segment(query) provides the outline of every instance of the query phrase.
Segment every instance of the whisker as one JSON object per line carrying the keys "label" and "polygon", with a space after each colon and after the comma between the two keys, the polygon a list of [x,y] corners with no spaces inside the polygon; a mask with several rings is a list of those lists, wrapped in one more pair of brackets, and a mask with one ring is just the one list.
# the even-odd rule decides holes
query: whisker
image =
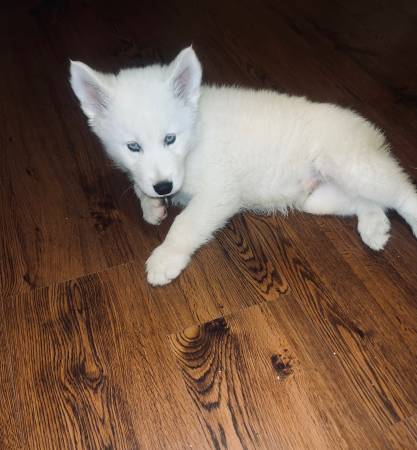
{"label": "whisker", "polygon": [[128,186],[122,193],[119,198],[119,203],[122,199],[122,198],[129,190],[134,188],[134,187],[133,183],[132,185]]}

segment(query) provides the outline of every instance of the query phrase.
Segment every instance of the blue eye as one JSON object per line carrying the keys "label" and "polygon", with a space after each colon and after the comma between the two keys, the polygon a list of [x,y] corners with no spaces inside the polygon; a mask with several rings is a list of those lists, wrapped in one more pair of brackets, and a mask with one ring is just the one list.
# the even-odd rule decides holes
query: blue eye
{"label": "blue eye", "polygon": [[142,147],[136,142],[128,142],[127,145],[128,149],[133,152],[138,152],[142,151]]}
{"label": "blue eye", "polygon": [[166,146],[170,145],[174,143],[176,139],[176,135],[174,134],[167,134],[164,139],[164,143]]}

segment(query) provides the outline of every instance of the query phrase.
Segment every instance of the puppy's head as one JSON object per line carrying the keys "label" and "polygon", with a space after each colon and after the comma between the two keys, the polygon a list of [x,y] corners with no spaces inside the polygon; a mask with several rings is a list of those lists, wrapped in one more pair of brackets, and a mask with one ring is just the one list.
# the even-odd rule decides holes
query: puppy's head
{"label": "puppy's head", "polygon": [[116,75],[99,73],[81,62],[71,62],[71,84],[92,129],[103,143],[108,153],[118,166],[129,173],[132,179],[147,196],[160,197],[173,194],[181,188],[184,177],[185,158],[190,147],[201,84],[202,69],[193,49],[190,47],[183,50],[170,65],[164,66],[155,65],[143,68],[122,70]]}

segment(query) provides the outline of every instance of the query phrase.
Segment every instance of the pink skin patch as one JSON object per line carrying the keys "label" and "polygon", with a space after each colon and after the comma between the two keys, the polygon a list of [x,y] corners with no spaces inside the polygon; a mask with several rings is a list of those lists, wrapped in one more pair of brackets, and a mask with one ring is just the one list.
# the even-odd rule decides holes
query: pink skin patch
{"label": "pink skin patch", "polygon": [[316,177],[312,177],[304,181],[304,186],[305,188],[308,192],[310,194],[319,186],[321,182],[320,178]]}

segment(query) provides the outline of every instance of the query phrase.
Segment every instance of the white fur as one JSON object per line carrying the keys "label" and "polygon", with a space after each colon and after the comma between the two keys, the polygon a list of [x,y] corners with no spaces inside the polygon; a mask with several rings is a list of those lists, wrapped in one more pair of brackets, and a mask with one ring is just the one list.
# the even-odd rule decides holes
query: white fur
{"label": "white fur", "polygon": [[[71,83],[94,132],[100,137],[109,155],[132,179],[141,202],[145,220],[156,225],[167,216],[165,206],[152,185],[167,180],[173,183],[173,201],[186,207],[176,218],[163,243],[151,254],[146,266],[149,283],[161,286],[176,278],[189,262],[191,255],[239,210],[283,211],[293,208],[315,214],[357,215],[359,232],[364,242],[374,250],[381,250],[388,240],[390,224],[384,210],[394,208],[406,219],[417,236],[417,196],[415,188],[392,155],[381,131],[356,113],[331,104],[315,103],[301,97],[294,97],[270,91],[258,91],[239,88],[201,86],[201,67],[192,47],[181,52],[171,65],[122,70],[117,76],[97,73],[81,63],[71,63]],[[144,150],[139,153],[131,153],[125,145],[129,141],[138,141]],[[172,146],[164,146],[164,136],[174,132],[178,138]]]}

